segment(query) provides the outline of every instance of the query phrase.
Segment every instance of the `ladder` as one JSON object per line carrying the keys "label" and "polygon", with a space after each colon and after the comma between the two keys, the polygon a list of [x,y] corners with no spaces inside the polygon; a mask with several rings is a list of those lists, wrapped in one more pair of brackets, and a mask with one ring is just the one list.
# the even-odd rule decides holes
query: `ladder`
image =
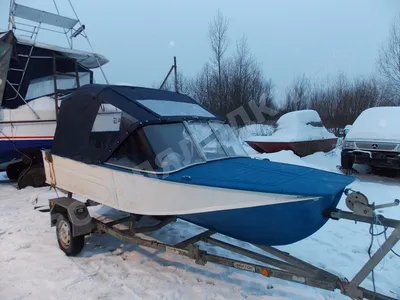
{"label": "ladder", "polygon": [[[15,92],[15,96],[7,99],[5,100],[13,100],[20,96],[20,89],[24,79],[32,54],[41,25],[39,22],[39,26],[35,26],[31,32],[31,38],[33,38],[33,42],[30,46],[29,50],[28,55],[20,54],[16,54],[21,58],[25,58],[25,63],[23,64],[23,68],[10,68],[8,72],[13,73],[19,74],[16,77],[20,79],[15,82],[9,83]],[[25,99],[21,99],[24,101],[25,103]]]}
{"label": "ladder", "polygon": [[[49,25],[59,29],[63,29],[65,35],[71,48],[72,48],[72,38],[80,33],[79,29],[74,32],[74,26],[79,22],[78,20],[33,8],[16,3],[15,0],[10,0],[9,25],[10,30],[12,27],[13,32],[21,31],[29,34],[25,36],[32,40],[32,42],[27,54],[18,54],[18,57],[26,59],[19,68],[10,68],[8,72],[13,72],[18,73],[16,82],[8,82],[14,91],[15,92],[15,96],[5,100],[13,100],[19,97],[26,103],[25,99],[20,94],[20,89],[25,77],[26,72],[34,50],[38,34],[40,30],[44,30],[63,33],[49,28],[45,28],[41,25]],[[15,18],[19,18],[25,21],[23,22],[17,22]],[[22,27],[17,27],[17,25],[22,25]],[[69,33],[72,37],[67,37]],[[35,22],[35,26],[31,24]]]}
{"label": "ladder", "polygon": [[[59,93],[70,93],[71,91],[72,90],[59,89],[57,84],[57,80],[58,76],[69,77],[75,78],[76,82],[76,88],[80,88],[79,73],[77,60],[69,57],[57,55],[54,52],[53,57],[53,72],[54,88],[55,110],[55,116],[57,121],[59,107],[58,106]],[[73,74],[69,73],[59,72],[57,69],[57,60],[63,60],[72,61],[74,65],[74,72]]]}

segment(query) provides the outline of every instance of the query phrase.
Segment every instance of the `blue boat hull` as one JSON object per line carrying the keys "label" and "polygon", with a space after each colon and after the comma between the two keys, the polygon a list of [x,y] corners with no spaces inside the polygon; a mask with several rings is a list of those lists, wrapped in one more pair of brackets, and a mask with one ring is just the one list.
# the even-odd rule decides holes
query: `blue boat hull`
{"label": "blue boat hull", "polygon": [[248,208],[235,209],[177,216],[182,219],[231,237],[240,240],[255,244],[267,246],[280,245],[285,245],[297,242],[311,235],[317,231],[326,223],[328,219],[322,216],[322,212],[327,209],[336,206],[341,197],[341,192],[331,197],[324,197],[317,200],[310,200]]}
{"label": "blue boat hull", "polygon": [[[356,178],[316,169],[288,164],[248,158],[230,158],[191,166],[165,176],[164,175],[156,176],[160,180],[170,181],[182,185],[196,185],[208,188],[218,188],[231,191],[225,195],[231,195],[232,190],[265,193],[266,200],[264,205],[246,207],[246,194],[241,193],[243,197],[237,208],[233,208],[211,211],[177,215],[178,218],[182,219],[233,238],[254,244],[266,246],[274,246],[291,244],[301,240],[311,235],[320,229],[328,220],[323,214],[325,210],[335,208],[341,199],[344,189]],[[149,176],[137,171],[130,171],[116,167],[106,166],[124,172],[129,172]],[[191,194],[186,194],[187,202],[192,201]],[[273,201],[267,201],[271,194],[276,196]],[[217,208],[219,199],[214,199]],[[286,196],[280,198],[280,194]]]}
{"label": "blue boat hull", "polygon": [[[355,178],[321,170],[294,165],[247,158],[233,158],[191,167],[168,176],[165,180],[182,183],[193,184],[227,189],[231,189],[278,194],[293,195],[303,197],[316,197],[312,200],[305,200],[253,207],[182,215],[178,216],[182,219],[237,239],[255,244],[269,246],[291,244],[310,236],[321,228],[329,220],[322,215],[326,209],[335,208],[340,200],[344,190]],[[187,199],[190,201],[190,194]]]}
{"label": "blue boat hull", "polygon": [[14,140],[2,139],[0,142],[0,164],[6,163],[11,161],[14,159],[18,159],[22,157],[21,152],[23,153],[33,149],[50,149],[54,140],[43,140],[45,139],[39,140],[35,139],[29,140]]}

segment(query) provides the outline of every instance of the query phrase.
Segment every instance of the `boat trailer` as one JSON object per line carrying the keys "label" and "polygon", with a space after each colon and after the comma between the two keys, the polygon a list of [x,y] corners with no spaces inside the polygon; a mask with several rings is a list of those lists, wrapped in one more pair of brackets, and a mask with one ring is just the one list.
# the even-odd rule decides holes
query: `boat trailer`
{"label": "boat trailer", "polygon": [[[381,205],[369,204],[366,196],[359,192],[348,189],[345,192],[347,196],[346,201],[347,206],[351,211],[336,209],[325,211],[323,216],[335,220],[344,219],[373,225],[378,224],[386,228],[394,228],[391,234],[354,277],[351,281],[341,278],[336,275],[314,266],[274,247],[254,245],[266,253],[261,254],[225,242],[212,237],[216,232],[208,230],[175,244],[168,244],[136,236],[140,233],[153,232],[175,221],[177,217],[149,217],[158,222],[153,225],[145,226],[137,226],[142,218],[148,217],[129,214],[121,218],[112,218],[100,215],[95,217],[90,215],[87,207],[93,205],[93,200],[85,203],[72,198],[72,193],[68,192],[68,196],[49,200],[51,225],[56,227],[57,240],[62,251],[69,255],[77,255],[83,248],[86,235],[98,233],[106,233],[122,241],[158,250],[164,251],[192,259],[199,265],[204,265],[209,262],[271,277],[277,278],[309,286],[331,291],[339,290],[342,294],[354,299],[374,299],[379,300],[396,299],[359,286],[364,280],[395,245],[400,238],[400,220],[388,219],[380,215],[375,214],[375,210],[386,207],[399,205],[399,200],[386,204]],[[197,242],[204,242],[261,263],[259,264],[211,254],[201,250]]]}

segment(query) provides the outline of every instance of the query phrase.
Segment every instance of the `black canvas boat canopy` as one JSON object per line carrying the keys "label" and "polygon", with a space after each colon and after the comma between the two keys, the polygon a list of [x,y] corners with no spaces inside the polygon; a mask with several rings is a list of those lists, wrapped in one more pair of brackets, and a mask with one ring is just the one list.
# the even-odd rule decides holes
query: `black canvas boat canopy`
{"label": "black canvas boat canopy", "polygon": [[14,36],[13,35],[6,32],[2,33],[1,31],[0,34],[0,105],[1,107],[6,84],[8,71],[13,51],[13,45],[15,42]]}
{"label": "black canvas boat canopy", "polygon": [[[90,84],[81,87],[64,99],[59,110],[57,125],[52,148],[52,154],[92,164],[104,163],[117,148],[134,130],[147,125],[154,124],[180,122],[187,120],[224,120],[209,112],[189,96],[173,92],[148,88],[129,86]],[[94,131],[93,126],[102,108],[102,104],[110,104],[121,110],[120,118],[112,121],[119,124],[119,130],[99,131]]]}

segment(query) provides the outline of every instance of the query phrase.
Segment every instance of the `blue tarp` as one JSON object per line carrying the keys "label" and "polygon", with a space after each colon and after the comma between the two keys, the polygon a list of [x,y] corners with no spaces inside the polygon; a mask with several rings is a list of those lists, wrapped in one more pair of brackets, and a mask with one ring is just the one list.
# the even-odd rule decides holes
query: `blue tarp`
{"label": "blue tarp", "polygon": [[[249,158],[231,158],[190,167],[178,172],[172,174],[165,178],[166,180],[178,182],[241,190],[274,193],[313,196],[328,196],[336,194],[341,191],[348,185],[356,179],[352,177],[316,169],[294,165]],[[190,176],[191,180],[182,179],[182,176]]]}

